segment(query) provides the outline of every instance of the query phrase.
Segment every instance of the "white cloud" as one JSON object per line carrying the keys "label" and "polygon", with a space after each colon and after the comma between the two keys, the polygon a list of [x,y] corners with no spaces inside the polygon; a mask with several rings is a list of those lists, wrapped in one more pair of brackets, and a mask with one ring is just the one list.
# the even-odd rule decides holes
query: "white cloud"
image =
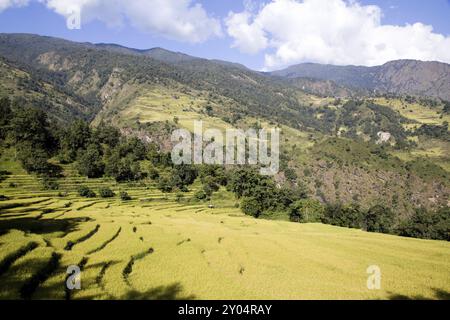
{"label": "white cloud", "polygon": [[29,1],[30,0],[0,0],[0,12],[1,12],[11,7],[20,7],[28,5]]}
{"label": "white cloud", "polygon": [[43,3],[50,9],[63,16],[68,17],[73,13],[74,8],[80,9],[82,23],[86,23],[93,20],[99,20],[111,27],[119,27],[128,22],[134,27],[144,32],[163,36],[175,40],[194,43],[202,42],[212,37],[221,35],[221,25],[219,20],[209,16],[201,5],[190,0],[38,0]]}
{"label": "white cloud", "polygon": [[436,60],[450,63],[450,38],[433,32],[432,26],[416,23],[412,25],[398,26],[381,24],[382,12],[379,7],[371,5],[362,5],[354,0],[273,0],[256,12],[248,9],[239,13],[230,12],[225,21],[228,34],[234,39],[233,46],[239,48],[242,52],[253,53],[265,51],[265,68],[271,70],[306,61],[344,65],[348,64],[363,65],[379,65],[391,60],[402,59]]}

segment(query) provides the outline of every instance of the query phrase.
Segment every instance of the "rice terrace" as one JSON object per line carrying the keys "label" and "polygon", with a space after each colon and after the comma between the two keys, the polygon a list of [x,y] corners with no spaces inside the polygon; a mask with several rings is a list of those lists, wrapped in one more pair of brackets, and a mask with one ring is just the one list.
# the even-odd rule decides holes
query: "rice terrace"
{"label": "rice terrace", "polygon": [[[246,216],[234,206],[233,196],[221,195],[211,201],[219,204],[214,210],[203,204],[181,204],[172,196],[168,197],[151,184],[119,184],[107,179],[84,179],[68,170],[61,186],[69,194],[63,198],[57,192],[42,191],[38,181],[16,166],[2,167],[12,172],[1,184],[1,191],[10,199],[1,202],[0,229],[0,246],[1,252],[0,275],[1,282],[0,299],[259,299],[355,299],[448,298],[450,259],[448,242],[402,238],[318,224],[294,224],[289,222],[256,220]],[[87,200],[77,195],[77,188],[81,183],[95,190],[107,185],[115,191],[126,190],[134,200]],[[382,290],[368,290],[366,268],[374,263],[383,270]],[[71,264],[82,267],[81,290],[68,291],[66,287],[67,269]],[[2,165],[12,163],[2,157]]]}

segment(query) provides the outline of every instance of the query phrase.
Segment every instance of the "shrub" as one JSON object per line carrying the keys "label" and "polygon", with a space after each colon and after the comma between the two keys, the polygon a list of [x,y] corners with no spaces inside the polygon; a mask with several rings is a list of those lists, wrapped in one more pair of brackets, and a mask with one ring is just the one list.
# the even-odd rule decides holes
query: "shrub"
{"label": "shrub", "polygon": [[56,181],[47,177],[44,177],[42,180],[42,184],[44,189],[47,190],[58,190],[59,188],[59,183]]}
{"label": "shrub", "polygon": [[64,208],[68,208],[72,206],[72,202],[68,202],[64,204]]}
{"label": "shrub", "polygon": [[137,162],[131,154],[122,159],[119,151],[114,151],[112,155],[107,158],[106,162],[105,171],[107,175],[114,178],[118,182],[129,181],[133,181],[138,180],[142,178],[142,174],[139,162]]}
{"label": "shrub", "polygon": [[179,188],[180,190],[183,186],[187,186],[190,185],[194,182],[198,175],[198,172],[196,168],[192,165],[187,165],[181,164],[183,165],[179,165],[175,166],[171,173],[172,175],[171,179],[172,181],[173,186]]}
{"label": "shrub", "polygon": [[127,192],[121,192],[120,195],[121,200],[124,201],[128,201],[132,200],[131,196],[129,196]]}
{"label": "shrub", "polygon": [[105,198],[111,198],[115,196],[115,194],[110,188],[104,187],[99,190],[100,197]]}
{"label": "shrub", "polygon": [[179,192],[176,194],[176,201],[179,202],[185,197],[183,193]]}
{"label": "shrub", "polygon": [[158,189],[164,193],[168,193],[173,191],[174,188],[172,180],[166,177],[163,177],[159,179],[158,184]]}
{"label": "shrub", "polygon": [[92,144],[88,146],[87,151],[82,151],[79,155],[77,161],[77,168],[79,173],[90,178],[98,178],[103,176],[105,166],[102,159],[102,156],[99,150],[102,147]]}
{"label": "shrub", "polygon": [[372,232],[388,233],[391,231],[394,220],[394,213],[390,209],[380,205],[376,205],[368,210],[364,217],[365,227],[367,231]]}
{"label": "shrub", "polygon": [[203,180],[203,190],[207,196],[211,196],[214,192],[216,192],[220,189],[220,185],[217,183],[215,178],[211,176],[206,176]]}
{"label": "shrub", "polygon": [[96,196],[95,192],[90,189],[89,187],[85,186],[81,186],[78,188],[78,192],[81,197],[92,198],[96,197]]}
{"label": "shrub", "polygon": [[200,190],[196,192],[194,196],[195,198],[199,200],[203,200],[207,199],[207,196],[203,190]]}
{"label": "shrub", "polygon": [[250,197],[243,197],[241,203],[241,209],[246,215],[250,215],[254,217],[259,217],[261,214],[263,210],[261,203],[257,201],[257,199]]}
{"label": "shrub", "polygon": [[293,203],[290,207],[290,216],[292,221],[308,223],[320,222],[323,216],[324,212],[324,207],[319,201],[311,199],[302,199]]}
{"label": "shrub", "polygon": [[352,204],[354,205],[344,206],[340,204],[333,204],[326,207],[323,217],[321,219],[323,223],[342,227],[357,228],[361,228],[363,223],[363,213],[358,205]]}
{"label": "shrub", "polygon": [[155,167],[154,169],[153,167],[149,169],[149,178],[153,180],[157,180],[160,176],[159,172]]}
{"label": "shrub", "polygon": [[403,223],[397,230],[399,235],[403,236],[427,239],[444,240],[450,241],[450,208],[446,207],[434,212],[427,211],[424,209],[417,209],[415,213]]}
{"label": "shrub", "polygon": [[287,168],[285,171],[285,175],[286,179],[287,179],[292,182],[296,181],[298,177],[294,169],[291,168]]}

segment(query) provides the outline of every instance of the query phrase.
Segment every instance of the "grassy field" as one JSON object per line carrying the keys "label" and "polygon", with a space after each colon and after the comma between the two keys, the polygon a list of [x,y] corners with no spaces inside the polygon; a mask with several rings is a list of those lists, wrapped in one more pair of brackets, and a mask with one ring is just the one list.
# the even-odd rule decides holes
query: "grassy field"
{"label": "grassy field", "polygon": [[[446,242],[409,239],[317,224],[298,224],[280,221],[258,220],[244,216],[235,206],[232,195],[223,190],[212,199],[215,209],[208,208],[208,203],[177,203],[171,194],[168,198],[149,183],[137,185],[119,185],[107,180],[86,180],[74,175],[66,168],[67,177],[60,182],[60,191],[68,191],[68,196],[59,197],[56,191],[42,191],[37,179],[22,172],[11,163],[1,162],[12,173],[0,185],[0,193],[10,198],[0,203],[0,299],[259,299],[384,299],[413,298],[448,299],[450,292],[450,244]],[[84,199],[77,196],[75,190],[80,183],[90,186],[96,192],[102,185],[110,185],[115,191],[126,190],[134,200],[124,202],[118,199]],[[69,291],[65,286],[67,267],[76,264],[82,268],[81,290]],[[371,264],[381,267],[382,277],[381,290],[369,290],[366,285],[367,277],[366,270]]]}
{"label": "grassy field", "polygon": [[410,103],[404,102],[398,99],[375,98],[375,103],[392,108],[392,109],[398,111],[403,117],[412,120],[418,123],[416,124],[407,124],[405,125],[407,129],[411,129],[419,127],[422,124],[426,124],[441,125],[445,122],[450,122],[450,116],[448,115],[440,116],[442,115],[441,110],[435,109],[422,105],[418,103]]}
{"label": "grassy field", "polygon": [[[144,91],[141,95],[132,101],[129,106],[120,111],[115,118],[119,123],[127,125],[139,121],[142,123],[153,122],[173,121],[175,117],[178,118],[178,124],[187,129],[193,131],[193,127],[194,121],[203,121],[204,129],[213,128],[224,130],[231,127],[231,125],[216,117],[210,117],[203,113],[205,107],[209,100],[206,92],[194,91],[186,93],[181,93],[179,89],[174,89],[156,86]],[[220,108],[217,104],[211,103],[211,107]]]}

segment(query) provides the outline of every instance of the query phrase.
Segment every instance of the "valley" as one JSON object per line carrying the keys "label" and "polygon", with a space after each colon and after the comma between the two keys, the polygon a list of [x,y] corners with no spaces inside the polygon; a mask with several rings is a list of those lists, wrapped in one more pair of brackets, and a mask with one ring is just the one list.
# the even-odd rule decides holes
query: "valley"
{"label": "valley", "polygon": [[[270,73],[254,71],[236,63],[203,59],[159,48],[140,50],[109,44],[80,43],[28,34],[0,34],[0,300],[7,299],[250,299],[404,299],[450,299],[450,130],[448,64],[403,60],[372,68],[305,64]],[[281,129],[280,171],[273,177],[262,177],[253,166],[175,166],[170,159],[172,132],[179,128],[194,132],[194,121],[202,121],[204,129]],[[80,267],[82,290],[69,290],[66,286],[69,266]],[[370,290],[367,285],[369,266],[378,266],[382,273],[382,289]]]}

